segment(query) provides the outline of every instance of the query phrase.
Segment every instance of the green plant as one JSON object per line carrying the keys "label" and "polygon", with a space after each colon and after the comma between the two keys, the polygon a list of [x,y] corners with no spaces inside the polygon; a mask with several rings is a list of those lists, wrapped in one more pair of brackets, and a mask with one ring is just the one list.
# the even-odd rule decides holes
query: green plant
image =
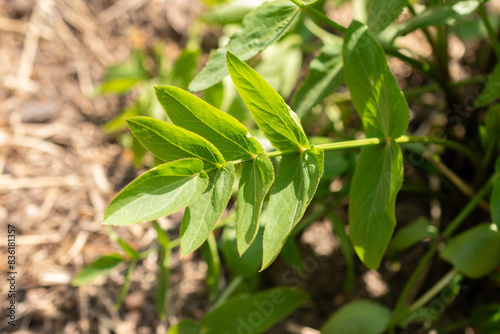
{"label": "green plant", "polygon": [[[397,326],[406,327],[443,288],[450,287],[455,297],[461,274],[474,279],[493,274],[500,263],[500,199],[499,116],[499,62],[473,105],[485,115],[483,124],[471,123],[477,133],[476,137],[448,140],[441,136],[406,136],[409,120],[408,97],[441,88],[450,109],[460,98],[459,87],[476,84],[477,80],[453,82],[449,74],[447,44],[448,25],[477,12],[483,22],[497,60],[500,56],[500,44],[482,1],[431,2],[430,6],[419,12],[407,1],[360,1],[364,12],[346,28],[328,18],[320,9],[322,3],[278,0],[265,3],[247,14],[239,31],[232,36],[226,46],[218,49],[188,87],[192,91],[207,89],[229,75],[261,132],[275,149],[267,153],[241,122],[194,95],[174,86],[155,86],[156,94],[171,123],[140,116],[126,119],[131,131],[144,147],[165,163],[151,169],[134,180],[113,199],[104,216],[104,225],[126,225],[150,221],[185,208],[179,239],[174,246],[156,224],[161,241],[163,268],[168,271],[168,251],[179,243],[182,255],[189,254],[201,246],[209,268],[207,282],[216,308],[199,323],[185,322],[172,329],[170,333],[233,333],[241,331],[241,322],[228,322],[223,329],[214,327],[236,305],[254,305],[270,298],[271,291],[227,300],[244,283],[255,284],[256,271],[267,269],[280,254],[300,271],[300,258],[293,238],[314,219],[328,215],[332,221],[351,271],[345,286],[348,291],[353,289],[354,263],[351,246],[366,268],[378,269],[389,245],[392,258],[426,238],[430,240],[428,250],[409,278],[393,309],[368,301],[354,301],[341,308],[323,326],[322,333],[372,333],[395,332]],[[302,21],[325,43],[291,102],[292,107],[254,70],[244,62],[286,35],[303,12],[342,35],[342,39],[323,30],[313,21]],[[451,222],[441,227],[421,218],[394,233],[396,198],[404,180],[403,153],[424,159],[420,167],[430,175],[438,175],[453,191],[457,189],[471,199]],[[327,137],[308,136],[301,123],[319,105],[329,121],[328,129],[343,138],[336,128],[338,121],[328,107],[332,100],[324,102],[344,82],[350,92],[342,98],[353,105],[363,126],[365,138],[335,141]],[[397,57],[436,82],[417,91],[402,91],[389,68],[386,55]],[[408,57],[396,45],[397,38],[421,28],[433,49],[435,57],[431,60]],[[454,267],[414,302],[419,282],[438,251],[440,241],[446,245],[438,254]],[[424,143],[438,145],[468,160],[467,166],[474,171],[474,177],[464,180],[440,160]],[[287,309],[273,303],[273,311],[261,325],[242,330],[250,333],[260,333],[304,301],[303,295],[295,291],[288,296]],[[218,287],[220,261],[213,231],[223,227],[219,248],[235,276],[225,291],[219,294]],[[454,235],[478,205],[491,212],[491,223],[474,224]],[[349,235],[344,232],[344,223],[331,210],[338,199],[349,196]],[[347,186],[339,191],[327,191],[320,178],[332,177],[348,172]],[[89,267],[95,275],[105,273],[124,259],[114,256],[96,262]],[[232,195],[237,180],[236,208],[224,220],[220,218]],[[489,312],[479,327],[498,328],[498,321]],[[414,16],[401,24],[393,23],[406,6]],[[255,310],[248,306],[237,311],[233,318],[247,317]],[[315,195],[320,198],[309,215],[303,217]],[[352,148],[362,148],[356,160]],[[471,317],[471,324],[477,324],[479,315]],[[429,26],[436,26],[436,34],[427,30]],[[491,193],[489,204],[483,199]],[[351,158],[341,152],[348,149]]]}

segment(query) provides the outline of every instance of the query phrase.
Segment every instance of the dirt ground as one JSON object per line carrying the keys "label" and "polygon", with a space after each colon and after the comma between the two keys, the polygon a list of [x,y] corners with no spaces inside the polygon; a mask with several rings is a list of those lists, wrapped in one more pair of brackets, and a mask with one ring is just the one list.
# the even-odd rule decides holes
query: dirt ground
{"label": "dirt ground", "polygon": [[[209,307],[205,278],[207,268],[199,253],[181,259],[176,249],[173,254],[168,317],[164,322],[157,319],[154,301],[158,258],[151,256],[140,262],[132,278],[131,290],[121,309],[115,310],[113,306],[124,278],[123,271],[116,270],[109,276],[80,287],[72,287],[70,281],[83,267],[102,255],[121,251],[100,224],[104,210],[112,196],[136,175],[129,153],[102,131],[102,125],[121,111],[127,99],[111,96],[94,96],[93,92],[103,77],[106,67],[128,58],[133,46],[142,43],[149,45],[159,39],[165,43],[167,56],[174,60],[186,42],[189,23],[201,9],[197,0],[2,0],[0,4],[0,230],[1,272],[10,271],[6,257],[8,224],[16,227],[16,327],[9,326],[4,315],[8,302],[6,297],[10,288],[3,275],[0,287],[0,333],[164,333],[173,324],[184,318],[200,319]],[[311,294],[310,301],[268,333],[314,334],[332,311],[351,298],[369,297],[391,306],[398,296],[392,292],[400,290],[408,275],[389,268],[383,268],[380,274],[367,270],[358,263],[356,269],[358,289],[353,297],[341,293],[346,266],[327,220],[312,223],[301,237],[300,244],[304,257],[312,259],[313,274],[296,274],[280,260],[262,275],[262,288],[278,285],[298,286]],[[154,243],[156,233],[149,223],[115,229],[117,233],[139,250],[144,250]],[[425,197],[417,200],[403,196],[398,199],[401,220],[423,214],[427,209]],[[177,238],[181,216],[175,214],[159,221],[172,238]],[[427,246],[423,245],[408,254],[402,263],[413,267]],[[449,268],[438,261],[430,271],[438,277]],[[463,317],[461,310],[453,309],[449,322]],[[477,295],[463,293],[473,305],[479,303]]]}

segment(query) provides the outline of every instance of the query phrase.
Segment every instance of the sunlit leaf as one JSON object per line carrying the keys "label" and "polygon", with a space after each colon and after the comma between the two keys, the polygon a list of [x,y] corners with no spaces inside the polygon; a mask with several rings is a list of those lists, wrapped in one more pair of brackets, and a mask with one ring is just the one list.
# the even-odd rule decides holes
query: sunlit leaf
{"label": "sunlit leaf", "polygon": [[252,11],[244,18],[241,30],[234,34],[230,39],[227,45],[218,49],[212,56],[204,68],[189,85],[189,91],[197,91],[205,89],[220,81],[229,73],[226,64],[226,52],[229,50],[243,60],[248,60],[260,52],[282,36],[289,28],[291,24],[298,15],[300,11],[296,5],[287,0],[268,1]]}
{"label": "sunlit leaf", "polygon": [[187,255],[202,245],[208,237],[225,209],[231,195],[235,176],[233,163],[229,163],[225,166],[208,173],[209,183],[206,189],[200,197],[192,204],[186,208],[181,225],[181,252],[183,256]]}
{"label": "sunlit leaf", "polygon": [[153,118],[138,116],[126,120],[132,132],[144,146],[158,158],[167,162],[187,158],[197,158],[204,162],[204,169],[210,169],[217,168],[225,164],[224,158],[215,146],[202,137],[194,133],[177,126]]}
{"label": "sunlit leaf", "polygon": [[343,58],[344,62],[344,77],[351,94],[352,101],[360,116],[364,126],[367,137],[389,138],[394,139],[404,134],[409,122],[409,109],[404,96],[389,68],[384,52],[367,27],[359,22],[353,21],[349,27],[344,38]]}
{"label": "sunlit leaf", "polygon": [[77,276],[73,279],[72,284],[75,286],[79,286],[87,283],[100,276],[105,276],[109,274],[113,269],[123,262],[124,262],[124,258],[118,254],[112,254],[110,255],[102,256],[86,267],[79,272]]}
{"label": "sunlit leaf", "polygon": [[293,149],[309,148],[309,143],[300,123],[295,114],[286,104],[281,96],[255,71],[229,51],[227,54],[227,61],[230,75],[239,93],[252,114],[257,124],[264,134],[269,140],[273,146],[280,150]]}
{"label": "sunlit leaf", "polygon": [[393,142],[388,146],[380,146],[364,147],[359,155],[358,164],[355,170],[350,191],[349,216],[349,235],[355,250],[362,262],[370,269],[377,269],[388,245],[396,225],[395,212],[395,200],[403,180],[403,167],[401,150],[398,144]]}
{"label": "sunlit leaf", "polygon": [[259,226],[259,219],[262,206],[265,197],[272,185],[274,180],[274,170],[270,160],[265,154],[260,154],[256,159],[242,163],[242,170],[239,184],[237,200],[237,210],[236,227],[239,253],[243,254],[254,240]]}
{"label": "sunlit leaf", "polygon": [[206,188],[208,183],[208,176],[202,169],[203,165],[201,161],[196,159],[184,159],[160,165],[148,171],[137,178],[124,188],[112,201],[106,210],[102,224],[115,225],[128,225],[153,220],[175,212],[194,202]]}
{"label": "sunlit leaf", "polygon": [[203,137],[217,147],[227,161],[230,161],[247,158],[253,158],[263,151],[261,146],[254,138],[250,137],[246,128],[237,120],[233,117],[213,107],[206,102],[188,92],[178,88],[170,86],[155,86],[158,99],[173,123],[185,129],[193,132]]}
{"label": "sunlit leaf", "polygon": [[269,213],[263,240],[263,257],[262,270],[268,267],[278,255],[291,231],[303,216],[316,191],[320,179],[322,175],[324,163],[324,152],[314,147],[312,149],[301,153],[286,155],[282,157],[278,170],[274,187],[271,192],[268,208]]}

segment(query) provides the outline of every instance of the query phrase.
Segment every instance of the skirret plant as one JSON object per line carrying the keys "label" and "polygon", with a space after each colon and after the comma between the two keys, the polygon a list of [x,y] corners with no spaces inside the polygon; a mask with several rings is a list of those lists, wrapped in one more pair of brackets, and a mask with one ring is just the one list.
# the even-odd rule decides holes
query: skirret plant
{"label": "skirret plant", "polygon": [[[351,246],[364,266],[377,270],[388,248],[390,254],[403,251],[425,238],[430,239],[429,248],[410,277],[393,309],[368,300],[360,300],[349,303],[333,314],[321,329],[321,333],[394,333],[397,326],[404,327],[446,286],[456,286],[462,274],[474,279],[491,274],[500,263],[500,159],[493,163],[498,154],[500,126],[499,105],[494,103],[499,97],[500,65],[496,67],[475,103],[476,108],[487,107],[485,122],[480,127],[482,158],[468,147],[442,137],[414,137],[406,134],[410,115],[407,101],[388,65],[386,55],[397,57],[433,79],[444,92],[448,102],[453,101],[455,91],[448,72],[445,25],[477,12],[485,26],[496,56],[500,59],[500,45],[481,1],[436,2],[418,13],[408,1],[364,1],[364,12],[346,28],[331,20],[312,2],[278,0],[265,3],[245,16],[240,31],[232,36],[226,46],[219,48],[189,86],[191,92],[207,89],[229,75],[261,132],[275,149],[267,151],[238,120],[185,90],[172,86],[155,86],[156,95],[170,122],[142,116],[128,118],[126,122],[134,135],[146,149],[164,162],[136,178],[114,198],[105,212],[103,224],[119,226],[154,221],[160,247],[159,312],[164,315],[166,283],[170,250],[179,244],[183,257],[201,247],[209,268],[209,291],[215,307],[199,322],[183,321],[170,333],[261,333],[308,299],[300,290],[280,287],[252,295],[241,295],[226,301],[238,284],[234,279],[222,294],[218,292],[220,269],[217,244],[213,232],[215,228],[224,227],[219,246],[230,266],[241,280],[269,267],[281,252],[285,258],[293,258],[293,237],[307,225],[308,216],[302,219],[317,190],[325,169],[325,159],[335,151],[353,148],[361,148],[349,188],[349,229],[347,237],[342,221],[331,212],[322,212],[334,222],[334,231],[340,238],[343,252],[352,268]],[[426,155],[425,142],[441,145],[468,159],[478,175],[475,182],[476,191],[441,163],[435,163],[458,189],[470,196],[470,200],[455,218],[441,230],[426,219],[419,219],[394,233],[396,225],[395,211],[396,197],[403,183],[403,158],[402,147]],[[291,104],[298,112],[294,112],[277,92],[254,70],[243,61],[251,58],[283,36],[304,12],[343,36],[343,40],[325,31],[321,31],[325,45],[312,64],[309,75],[299,87]],[[328,139],[309,138],[299,119],[343,83],[347,86],[352,102],[365,129],[362,139],[332,142]],[[436,53],[436,63],[410,57],[395,48],[394,39],[422,28]],[[415,301],[413,288],[437,252],[454,267]],[[124,260],[119,254],[98,259],[77,276],[76,285],[109,271]],[[155,220],[178,211],[185,208],[180,230],[180,239],[171,242]],[[491,209],[492,222],[478,223],[455,236],[457,230],[477,205]],[[220,220],[236,187],[236,214]],[[131,259],[131,267],[147,253],[137,253],[121,240],[121,244]],[[401,24],[392,24],[406,6],[414,16]],[[479,326],[496,326],[492,315]],[[437,26],[437,36],[431,36],[428,26]],[[492,308],[480,311],[489,315]],[[484,200],[492,192],[489,204]],[[260,263],[255,267],[256,255]]]}

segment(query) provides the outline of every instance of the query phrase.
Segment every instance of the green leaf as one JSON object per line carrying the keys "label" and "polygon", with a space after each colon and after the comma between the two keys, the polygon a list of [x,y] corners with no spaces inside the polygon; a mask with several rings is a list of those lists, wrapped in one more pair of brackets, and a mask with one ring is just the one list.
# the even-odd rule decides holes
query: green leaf
{"label": "green leaf", "polygon": [[260,214],[263,202],[274,181],[274,171],[273,166],[269,158],[263,154],[259,154],[256,159],[242,163],[242,169],[237,198],[237,211],[236,226],[239,255],[243,254],[254,240],[258,231]]}
{"label": "green leaf", "polygon": [[189,319],[185,319],[178,323],[170,329],[167,333],[168,334],[200,334],[202,330],[201,325],[197,322],[193,320]]}
{"label": "green leaf", "polygon": [[493,185],[493,188],[491,198],[491,215],[493,223],[495,223],[500,229],[500,157],[496,160],[495,171],[497,175]]}
{"label": "green leaf", "polygon": [[[471,315],[469,321],[470,325],[476,327],[480,327],[488,325],[497,324],[495,325],[500,326],[500,304],[490,304],[488,305],[482,306],[474,310]],[[495,333],[494,331],[489,333]],[[479,332],[482,333],[484,332]]]}
{"label": "green leaf", "polygon": [[302,274],[304,273],[303,261],[297,242],[293,236],[289,238],[288,237],[280,253],[280,256],[298,272]]}
{"label": "green leaf", "polygon": [[237,247],[236,229],[232,226],[225,226],[221,238],[221,251],[228,266],[233,274],[248,278],[255,276],[258,271],[261,264],[262,256],[262,239],[264,228],[259,228],[255,241],[252,243],[244,254],[240,256]]}
{"label": "green leaf", "polygon": [[342,307],[331,316],[321,330],[321,334],[336,334],[340,333],[345,334],[381,334],[386,330],[391,318],[391,311],[386,307],[367,300],[359,300],[350,303]]}
{"label": "green leaf", "polygon": [[478,97],[475,102],[475,107],[477,108],[486,106],[490,105],[500,98],[500,62],[497,63],[488,79],[488,80],[485,86]]}
{"label": "green leaf", "polygon": [[102,256],[92,263],[81,270],[78,274],[73,280],[71,285],[79,286],[87,283],[100,276],[105,276],[109,274],[112,270],[124,261],[124,259],[121,255],[117,254],[112,254],[110,255]]}
{"label": "green leaf", "polygon": [[132,132],[144,146],[158,158],[167,162],[185,158],[196,158],[203,161],[205,170],[217,168],[225,164],[224,158],[214,145],[202,137],[194,133],[177,126],[153,118],[140,116],[128,119],[127,122]]}
{"label": "green leaf", "polygon": [[314,106],[321,102],[324,98],[332,93],[344,81],[342,57],[341,54],[342,46],[341,42],[326,44],[322,49],[320,54],[311,63],[308,75],[297,91],[293,99],[292,106],[300,118],[307,114]]}
{"label": "green leaf", "polygon": [[115,225],[128,225],[149,221],[175,212],[192,203],[200,196],[207,186],[208,182],[208,176],[202,169],[203,165],[201,161],[196,159],[184,159],[160,165],[148,171],[137,178],[124,188],[112,201],[106,210],[102,224]]}
{"label": "green leaf", "polygon": [[194,78],[197,70],[197,66],[198,58],[200,54],[200,50],[198,48],[186,47],[181,53],[174,65],[170,77],[171,81],[170,82],[174,85],[180,87],[184,89],[187,88],[192,79]]}
{"label": "green leaf", "polygon": [[222,106],[225,98],[224,85],[222,81],[203,91],[202,97],[204,101],[205,101],[212,106],[216,108],[221,109]]}
{"label": "green leaf", "polygon": [[139,253],[128,243],[122,238],[118,236],[117,240],[116,240],[125,253],[132,259],[138,259],[139,257]]}
{"label": "green leaf", "polygon": [[383,49],[377,42],[366,26],[359,22],[353,21],[345,34],[343,54],[344,66],[344,75],[346,83],[350,91],[353,103],[357,110],[363,123],[367,137],[374,137],[392,139],[402,136],[408,126],[409,118],[409,109],[404,96],[398,85],[395,77],[390,71]]}
{"label": "green leaf", "polygon": [[109,67],[102,84],[98,90],[100,94],[111,93],[116,93],[121,94],[126,92],[135,86],[139,82],[144,81],[148,79],[148,73],[144,67],[145,55],[142,50],[134,50],[132,57],[126,62]]}
{"label": "green leaf", "polygon": [[371,31],[375,34],[383,30],[390,24],[398,18],[402,11],[404,7],[408,4],[408,0],[391,0],[387,1],[373,0],[368,0],[367,5],[367,12],[368,16],[367,20],[367,24]]}
{"label": "green leaf", "polygon": [[[260,60],[255,69],[283,98],[288,98],[295,87],[299,77],[302,64],[302,52],[301,47],[304,43],[299,34],[290,34],[279,41],[274,43],[261,54]],[[280,61],[275,61],[280,58]]]}
{"label": "green leaf", "polygon": [[322,150],[313,147],[312,149],[296,154],[286,155],[282,157],[278,170],[275,184],[271,192],[268,208],[268,217],[263,240],[263,262],[261,270],[267,268],[274,260],[278,255],[284,244],[286,239],[303,215],[314,195],[322,175],[324,163],[324,154]]}
{"label": "green leaf", "polygon": [[203,244],[210,234],[223,212],[230,198],[235,177],[234,167],[232,163],[229,163],[225,166],[208,173],[209,183],[203,194],[192,204],[186,208],[181,225],[181,253],[183,257],[195,250]]}
{"label": "green leaf", "polygon": [[495,104],[490,106],[486,112],[484,123],[484,126],[480,125],[479,129],[481,142],[486,153],[486,155],[494,153],[496,148],[500,146],[500,104]]}
{"label": "green leaf", "polygon": [[219,294],[219,280],[221,272],[221,265],[215,237],[213,233],[211,233],[202,247],[202,251],[207,267],[206,283],[208,288],[210,302],[213,303],[217,298]]}
{"label": "green leaf", "polygon": [[211,312],[205,315],[201,322],[204,334],[214,334],[235,333],[256,334],[264,332],[280,320],[289,314],[304,302],[308,300],[308,296],[303,292],[299,290],[290,288],[275,288],[253,295],[241,295],[226,302]]}
{"label": "green leaf", "polygon": [[439,236],[439,232],[438,228],[431,223],[426,217],[421,217],[406,226],[398,230],[393,239],[391,243],[391,249],[395,251],[402,251],[414,245],[424,238],[428,238],[435,239]]}
{"label": "green leaf", "polygon": [[287,32],[291,24],[298,15],[300,11],[296,5],[287,0],[279,0],[267,2],[252,11],[244,18],[241,30],[234,34],[230,39],[227,45],[218,49],[212,56],[204,68],[189,85],[189,91],[196,91],[203,90],[213,85],[221,80],[229,73],[226,64],[226,53],[228,50],[234,53],[243,60],[247,60],[256,55],[282,36]]}
{"label": "green leaf", "polygon": [[126,128],[127,125],[125,119],[126,118],[137,116],[140,114],[140,110],[138,104],[135,102],[132,106],[126,109],[121,112],[114,118],[105,124],[103,127],[104,132],[108,134],[113,133],[119,132]]}
{"label": "green leaf", "polygon": [[164,249],[169,249],[169,238],[167,234],[161,227],[158,223],[159,222],[154,221],[153,224],[157,233],[157,241],[160,247]]}
{"label": "green leaf", "polygon": [[362,262],[370,269],[377,269],[392,235],[396,224],[395,213],[395,201],[397,193],[401,187],[403,180],[403,165],[401,149],[397,143],[391,142],[390,146],[371,146],[362,148],[354,174],[350,191],[349,218],[350,230],[349,234],[355,250]]}
{"label": "green leaf", "polygon": [[444,3],[428,8],[416,16],[409,19],[402,23],[397,31],[395,37],[403,36],[415,30],[431,26],[439,26],[444,24],[449,25],[455,23],[464,17],[476,11],[476,10],[482,1],[468,0],[462,0],[464,1],[448,2]]}
{"label": "green leaf", "polygon": [[261,4],[257,2],[253,1],[246,1],[234,1],[216,6],[204,12],[201,16],[201,21],[211,24],[224,25],[232,23],[240,23],[247,14]]}
{"label": "green leaf", "polygon": [[286,104],[283,99],[260,75],[230,52],[227,52],[227,63],[231,77],[240,95],[249,109],[259,127],[274,147],[280,150],[309,148],[309,143],[305,134],[295,114]]}
{"label": "green leaf", "polygon": [[170,86],[157,86],[155,88],[159,102],[163,106],[171,121],[178,126],[193,132],[203,137],[212,143],[222,154],[227,161],[249,158],[253,158],[258,154],[263,152],[261,145],[253,138],[249,136],[247,129],[237,120],[233,117],[213,107],[206,102],[184,90]]}
{"label": "green leaf", "polygon": [[473,278],[479,278],[488,274],[496,268],[500,263],[500,235],[497,225],[485,223],[474,227],[454,237],[447,242],[446,246],[440,254],[443,259],[449,262],[467,276]]}

